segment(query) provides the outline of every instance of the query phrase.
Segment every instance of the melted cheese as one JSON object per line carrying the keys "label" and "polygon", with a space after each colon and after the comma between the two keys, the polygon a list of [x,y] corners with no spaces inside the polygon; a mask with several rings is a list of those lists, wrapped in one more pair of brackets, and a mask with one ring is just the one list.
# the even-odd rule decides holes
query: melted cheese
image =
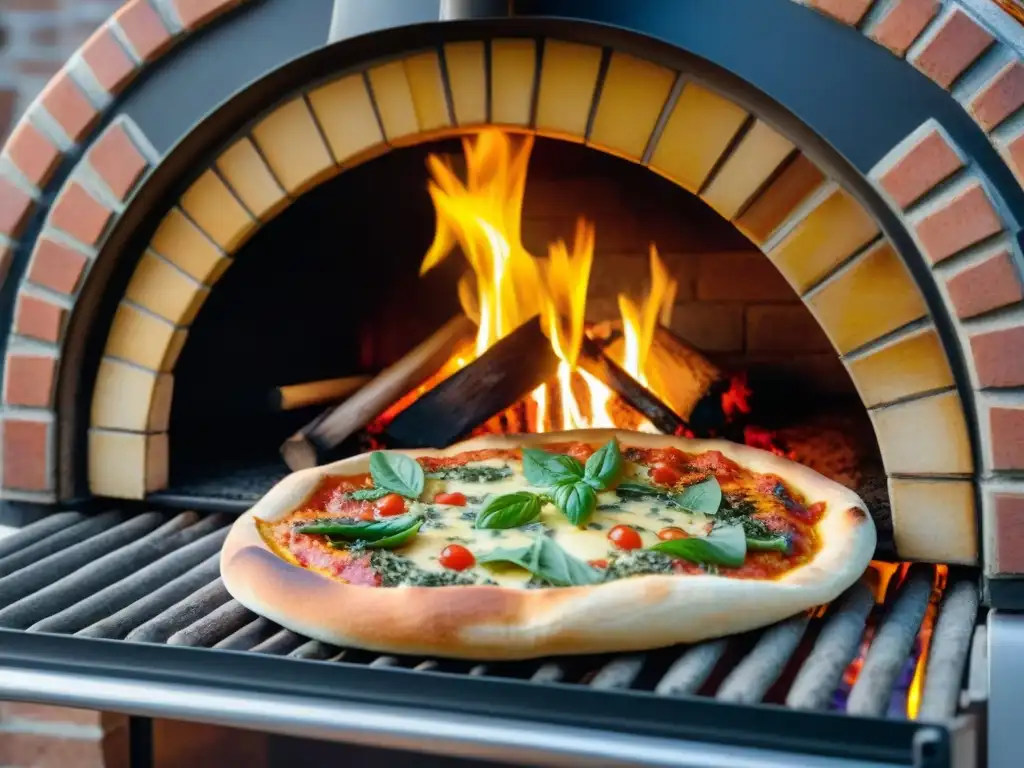
{"label": "melted cheese", "polygon": [[[628,525],[638,532],[645,548],[656,544],[658,531],[667,527],[677,527],[694,536],[705,536],[712,521],[707,515],[689,513],[655,500],[623,500],[613,491],[598,493],[598,506],[584,529],[574,527],[554,505],[546,504],[536,520],[547,532],[537,529],[536,525],[510,529],[476,529],[466,511],[479,511],[490,497],[525,490],[541,494],[547,489],[531,487],[522,474],[521,462],[511,460],[494,459],[470,463],[467,467],[509,467],[514,471],[510,477],[490,482],[470,482],[465,480],[428,478],[422,499],[432,499],[439,492],[460,492],[470,499],[465,507],[433,504],[428,501],[412,502],[410,511],[426,514],[427,521],[412,542],[395,551],[426,571],[443,571],[437,559],[442,550],[451,543],[460,543],[478,556],[497,548],[515,548],[529,545],[535,536],[550,535],[568,553],[584,561],[605,560],[621,552],[606,537],[615,525]],[[518,566],[477,565],[471,571],[479,580],[490,579],[508,587],[525,587],[532,575]],[[626,464],[626,476],[642,477],[647,471],[637,465]]]}

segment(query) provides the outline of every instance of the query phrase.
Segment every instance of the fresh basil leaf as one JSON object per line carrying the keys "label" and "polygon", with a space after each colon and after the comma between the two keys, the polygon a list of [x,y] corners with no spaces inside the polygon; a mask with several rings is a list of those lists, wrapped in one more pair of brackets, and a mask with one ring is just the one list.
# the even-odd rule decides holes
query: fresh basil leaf
{"label": "fresh basil leaf", "polygon": [[504,529],[513,528],[527,524],[540,515],[542,505],[541,497],[536,494],[525,491],[520,491],[490,498],[476,516],[475,527],[479,529]]}
{"label": "fresh basil leaf", "polygon": [[555,504],[562,512],[571,524],[578,527],[586,524],[597,506],[597,497],[593,488],[584,482],[577,482],[573,484],[560,485],[553,489],[553,499]]}
{"label": "fresh basil leaf", "polygon": [[597,491],[607,489],[617,478],[622,469],[623,463],[617,440],[613,438],[588,458],[584,470],[584,481]]}
{"label": "fresh basil leaf", "polygon": [[374,541],[395,535],[406,530],[422,521],[422,515],[410,513],[403,515],[372,521],[353,521],[333,520],[317,522],[296,528],[294,532],[305,534],[319,534],[349,540],[355,540]]}
{"label": "fresh basil leaf", "polygon": [[421,519],[412,526],[402,531],[391,536],[367,542],[364,548],[371,549],[393,549],[403,545],[413,539],[417,534],[424,521]]}
{"label": "fresh basil leaf", "polygon": [[369,489],[358,489],[347,494],[348,498],[358,501],[372,501],[377,500],[393,492],[385,488],[371,488]]}
{"label": "fresh basil leaf", "polygon": [[568,553],[553,540],[546,536],[539,536],[534,539],[531,545],[517,548],[499,548],[477,556],[477,563],[484,565],[498,563],[510,563],[525,569],[538,578],[553,586],[577,586],[597,583],[603,579],[603,573]]}
{"label": "fresh basil leaf", "polygon": [[376,451],[370,454],[370,472],[376,488],[385,489],[411,499],[416,499],[422,494],[425,482],[424,472],[418,462],[412,458],[398,453]]}
{"label": "fresh basil leaf", "polygon": [[650,549],[664,553],[699,564],[712,564],[730,567],[739,567],[743,565],[747,549],[747,543],[742,526],[734,525],[714,529],[709,536],[666,540],[653,545]]}
{"label": "fresh basil leaf", "polygon": [[705,480],[687,487],[683,491],[672,496],[673,502],[678,506],[688,511],[710,515],[716,515],[722,501],[722,490],[718,481],[713,475]]}
{"label": "fresh basil leaf", "polygon": [[789,554],[791,551],[791,542],[788,536],[782,535],[778,535],[767,538],[755,538],[747,536],[746,541],[746,546],[749,551],[777,551],[783,554]]}
{"label": "fresh basil leaf", "polygon": [[550,453],[542,450],[526,448],[522,452],[523,471],[528,482],[534,487],[548,487],[575,482],[582,479],[584,474],[583,464],[568,455]]}

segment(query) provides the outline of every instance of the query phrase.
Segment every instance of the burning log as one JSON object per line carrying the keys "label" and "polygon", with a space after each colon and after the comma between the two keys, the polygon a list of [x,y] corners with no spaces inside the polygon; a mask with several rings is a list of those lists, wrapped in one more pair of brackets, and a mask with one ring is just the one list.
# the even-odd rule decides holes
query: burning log
{"label": "burning log", "polygon": [[449,321],[426,340],[394,364],[383,371],[346,401],[326,411],[281,445],[281,453],[286,463],[293,471],[315,466],[348,437],[366,425],[407,392],[439,369],[463,345],[473,339],[476,328],[468,318],[461,314]]}
{"label": "burning log", "polygon": [[666,434],[681,434],[688,426],[673,410],[622,368],[592,340],[585,337],[578,362],[579,367],[596,378],[640,412],[660,431]]}
{"label": "burning log", "polygon": [[374,377],[367,375],[355,375],[343,377],[276,387],[269,392],[267,397],[268,405],[272,411],[289,411],[314,405],[321,405],[343,401],[367,384]]}
{"label": "burning log", "polygon": [[559,361],[542,329],[539,317],[527,322],[489,348],[469,365],[453,374],[399,413],[384,429],[382,437],[389,446],[405,448],[446,446],[470,434],[473,429],[496,414],[510,407],[556,374]]}

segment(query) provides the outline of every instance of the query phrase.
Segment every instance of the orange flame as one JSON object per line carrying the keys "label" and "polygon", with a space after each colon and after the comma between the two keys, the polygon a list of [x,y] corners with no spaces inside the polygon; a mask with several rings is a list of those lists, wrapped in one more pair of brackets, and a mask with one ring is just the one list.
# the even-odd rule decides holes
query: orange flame
{"label": "orange flame", "polygon": [[937,565],[929,603],[918,634],[918,656],[911,685],[908,690],[906,706],[908,719],[916,720],[920,710],[921,698],[932,636],[938,609],[938,604],[945,588],[948,576],[948,566],[942,565]]}
{"label": "orange flame", "polygon": [[618,303],[623,325],[625,348],[623,368],[642,384],[648,386],[646,366],[648,353],[653,342],[655,329],[658,324],[666,325],[670,323],[673,305],[678,286],[677,281],[671,278],[666,266],[659,256],[655,244],[650,243],[650,260],[651,280],[650,289],[639,306],[626,294],[618,294]]}

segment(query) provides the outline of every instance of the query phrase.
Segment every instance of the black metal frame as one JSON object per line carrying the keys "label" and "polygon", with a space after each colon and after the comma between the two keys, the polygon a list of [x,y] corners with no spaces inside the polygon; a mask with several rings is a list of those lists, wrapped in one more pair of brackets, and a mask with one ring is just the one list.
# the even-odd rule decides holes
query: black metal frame
{"label": "black metal frame", "polygon": [[[799,712],[765,704],[751,707],[689,697],[669,698],[638,691],[601,691],[577,685],[549,684],[394,668],[372,668],[343,662],[316,662],[235,652],[139,644],[0,630],[0,665],[16,666],[19,670],[98,675],[105,679],[201,685],[238,696],[283,695],[318,700],[412,708],[463,715],[486,715],[516,722],[573,726],[643,736],[748,747],[926,767],[950,765],[951,733],[947,726],[903,721],[853,717],[837,713]],[[135,733],[140,737],[136,759],[142,760],[150,747],[143,721],[137,721]]]}

